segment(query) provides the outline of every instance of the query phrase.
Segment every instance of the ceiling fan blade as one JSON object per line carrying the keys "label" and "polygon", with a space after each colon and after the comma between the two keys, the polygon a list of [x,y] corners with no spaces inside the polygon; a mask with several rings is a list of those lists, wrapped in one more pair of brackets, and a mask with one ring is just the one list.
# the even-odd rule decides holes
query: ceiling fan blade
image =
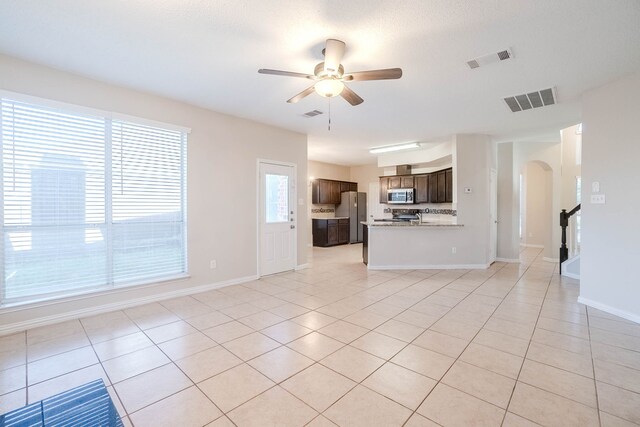
{"label": "ceiling fan blade", "polygon": [[353,91],[345,85],[340,95],[341,96],[348,102],[353,106],[355,106],[361,104],[364,100],[358,95]]}
{"label": "ceiling fan blade", "polygon": [[284,76],[293,77],[305,78],[315,80],[317,76],[301,73],[293,72],[277,70],[267,69],[260,69],[259,68],[258,73]]}
{"label": "ceiling fan blade", "polygon": [[391,69],[372,70],[357,72],[350,73],[344,76],[343,79],[345,81],[360,81],[373,80],[394,79],[398,79],[402,77],[402,68],[389,68]]}
{"label": "ceiling fan blade", "polygon": [[326,44],[324,51],[324,71],[330,74],[337,74],[345,51],[345,43],[342,41],[334,39],[327,39]]}
{"label": "ceiling fan blade", "polygon": [[314,87],[313,85],[308,88],[304,90],[288,100],[287,99],[287,103],[296,103],[307,96],[314,92]]}

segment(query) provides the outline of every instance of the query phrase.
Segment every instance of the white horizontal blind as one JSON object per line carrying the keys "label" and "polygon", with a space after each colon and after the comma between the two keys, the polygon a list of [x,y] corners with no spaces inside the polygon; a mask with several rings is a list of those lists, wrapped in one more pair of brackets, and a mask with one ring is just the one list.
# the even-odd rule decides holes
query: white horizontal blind
{"label": "white horizontal blind", "polygon": [[42,297],[152,281],[186,272],[185,220],[185,165],[186,133],[167,130],[99,117],[62,111],[58,109],[2,98],[0,111],[2,186],[2,302],[27,301]]}
{"label": "white horizontal blind", "polygon": [[112,178],[113,246],[113,279],[116,284],[124,284],[146,278],[180,273],[185,271],[183,184],[184,175],[183,136],[181,132],[160,129],[114,120],[112,127],[113,174]]}

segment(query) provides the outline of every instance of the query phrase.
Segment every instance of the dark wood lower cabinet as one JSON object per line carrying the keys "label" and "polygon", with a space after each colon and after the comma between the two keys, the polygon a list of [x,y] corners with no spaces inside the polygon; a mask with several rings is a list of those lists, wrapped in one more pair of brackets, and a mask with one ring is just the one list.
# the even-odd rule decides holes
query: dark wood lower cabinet
{"label": "dark wood lower cabinet", "polygon": [[312,219],[313,246],[325,247],[330,246],[345,244],[349,243],[349,219]]}
{"label": "dark wood lower cabinet", "polygon": [[363,226],[363,263],[368,266],[368,227],[365,223]]}

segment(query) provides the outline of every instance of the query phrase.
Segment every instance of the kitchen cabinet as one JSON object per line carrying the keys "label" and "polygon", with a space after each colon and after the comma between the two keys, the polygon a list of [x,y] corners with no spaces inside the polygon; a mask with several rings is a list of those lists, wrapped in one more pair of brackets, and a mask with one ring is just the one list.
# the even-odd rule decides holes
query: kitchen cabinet
{"label": "kitchen cabinet", "polygon": [[402,181],[400,176],[399,176],[392,176],[388,178],[388,189],[403,188],[401,187]]}
{"label": "kitchen cabinet", "polygon": [[323,179],[317,179],[312,182],[312,204],[341,204],[341,193],[348,191],[357,191],[357,184],[358,183]]}
{"label": "kitchen cabinet", "polygon": [[429,192],[430,198],[430,203],[453,203],[453,180],[452,167],[444,170],[438,171],[430,174]]}
{"label": "kitchen cabinet", "polygon": [[394,188],[415,188],[415,203],[453,203],[453,174],[452,168],[449,168],[427,174],[390,176],[380,177],[379,184],[380,192],[379,197],[380,203],[387,204],[387,190]]}
{"label": "kitchen cabinet", "polygon": [[445,171],[445,202],[450,203],[454,202],[453,201],[453,190],[452,169],[448,169],[446,170]]}
{"label": "kitchen cabinet", "polygon": [[414,188],[414,176],[401,176],[401,187],[399,188]]}
{"label": "kitchen cabinet", "polygon": [[385,177],[380,177],[379,182],[379,201],[382,205],[387,203],[387,196],[388,184],[389,178]]}
{"label": "kitchen cabinet", "polygon": [[442,171],[435,172],[436,176],[436,180],[437,196],[436,203],[440,203],[445,202],[446,198],[446,175],[444,170]]}
{"label": "kitchen cabinet", "polygon": [[342,218],[340,219],[313,219],[312,222],[313,246],[325,247],[337,245],[346,244],[349,242],[349,218]]}
{"label": "kitchen cabinet", "polygon": [[430,199],[429,198],[429,177],[428,173],[423,175],[418,175],[414,177],[415,187],[415,203],[429,203]]}

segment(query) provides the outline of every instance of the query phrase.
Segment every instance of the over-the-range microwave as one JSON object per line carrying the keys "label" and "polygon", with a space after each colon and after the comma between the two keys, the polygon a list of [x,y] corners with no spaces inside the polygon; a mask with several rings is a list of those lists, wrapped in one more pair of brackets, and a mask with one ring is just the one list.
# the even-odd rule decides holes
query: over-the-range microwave
{"label": "over-the-range microwave", "polygon": [[398,188],[396,189],[389,189],[387,192],[387,204],[414,204],[414,188]]}

